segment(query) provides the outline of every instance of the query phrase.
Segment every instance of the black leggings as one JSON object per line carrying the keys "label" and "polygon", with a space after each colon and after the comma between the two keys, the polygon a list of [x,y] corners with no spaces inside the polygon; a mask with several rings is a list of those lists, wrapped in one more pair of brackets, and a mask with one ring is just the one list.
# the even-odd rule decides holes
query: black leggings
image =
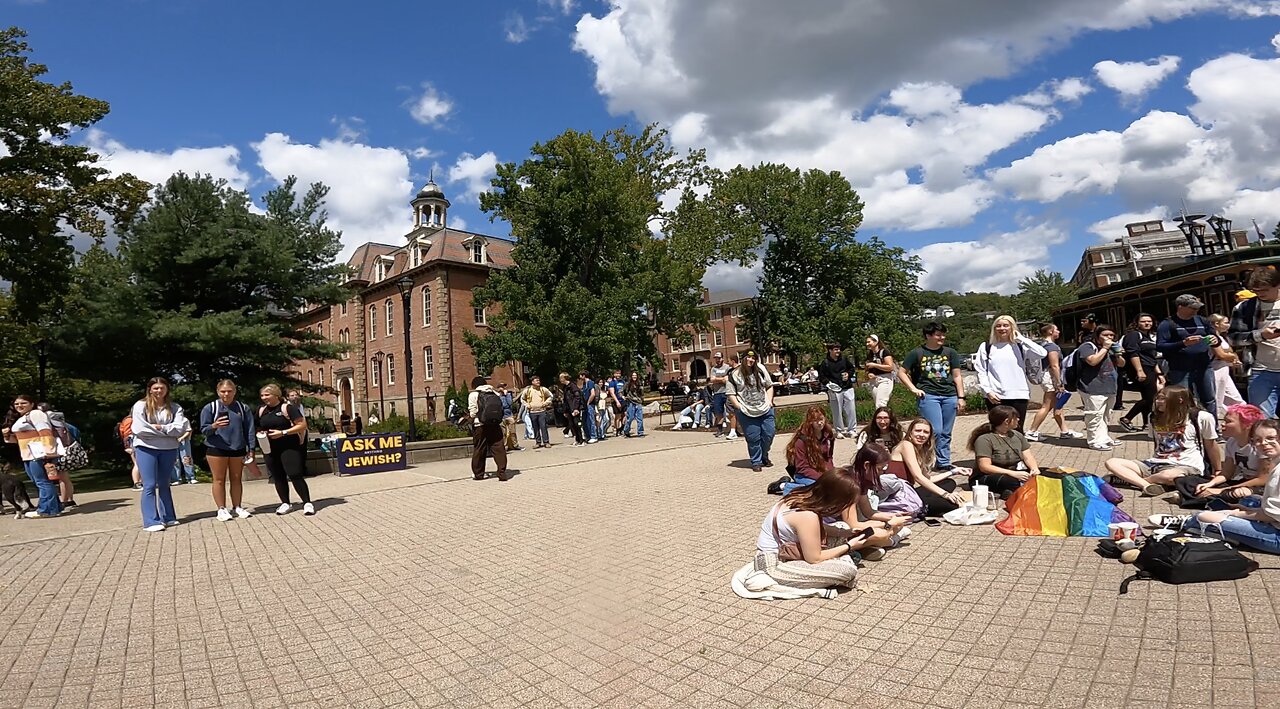
{"label": "black leggings", "polygon": [[1002,400],[1001,404],[1014,408],[1017,414],[1017,424],[1014,428],[1022,433],[1029,401],[1028,399],[1010,399],[1006,400]]}
{"label": "black leggings", "polygon": [[[925,487],[917,487],[916,491],[925,505],[925,516],[930,517],[940,516],[959,507],[945,497],[938,495]],[[958,485],[951,479],[945,479],[935,484],[947,493],[953,493]]]}
{"label": "black leggings", "polygon": [[970,484],[979,484],[987,486],[992,494],[996,494],[1003,498],[1007,497],[1019,488],[1024,483],[1017,478],[1003,473],[989,474],[976,473],[970,476]]}
{"label": "black leggings", "polygon": [[1137,415],[1141,414],[1143,420],[1142,424],[1143,428],[1147,427],[1152,412],[1158,384],[1154,369],[1150,367],[1146,380],[1136,384],[1137,390],[1141,396],[1140,401],[1135,404],[1123,418],[1131,423]]}
{"label": "black leggings", "polygon": [[281,503],[289,503],[289,483],[292,482],[294,489],[304,504],[311,502],[309,488],[305,479],[305,470],[306,450],[298,448],[289,448],[281,450],[274,450],[270,453],[264,455],[265,462]]}

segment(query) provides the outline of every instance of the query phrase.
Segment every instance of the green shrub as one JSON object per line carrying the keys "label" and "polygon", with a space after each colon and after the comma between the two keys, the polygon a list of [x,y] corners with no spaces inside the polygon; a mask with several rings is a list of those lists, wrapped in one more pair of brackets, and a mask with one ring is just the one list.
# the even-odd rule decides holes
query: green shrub
{"label": "green shrub", "polygon": [[[468,433],[451,424],[443,423],[431,423],[424,419],[418,419],[416,428],[417,440],[437,440],[469,437]],[[376,424],[365,427],[365,434],[379,433],[402,432],[408,433],[409,423],[407,416],[396,415],[380,421]]]}

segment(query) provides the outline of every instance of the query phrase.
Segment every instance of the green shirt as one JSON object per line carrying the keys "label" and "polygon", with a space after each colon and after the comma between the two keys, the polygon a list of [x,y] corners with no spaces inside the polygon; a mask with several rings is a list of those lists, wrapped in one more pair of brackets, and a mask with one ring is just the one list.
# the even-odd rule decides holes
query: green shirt
{"label": "green shirt", "polygon": [[975,457],[979,458],[986,457],[991,459],[992,464],[1001,468],[1015,470],[1022,459],[1022,452],[1028,449],[1029,445],[1022,434],[1015,430],[1011,430],[1006,437],[994,432],[989,432],[978,437],[974,444]]}
{"label": "green shirt", "polygon": [[915,386],[928,394],[939,396],[957,396],[958,392],[952,377],[952,370],[963,367],[964,361],[960,354],[953,349],[945,346],[936,350],[921,346],[913,350],[906,356],[903,365],[908,371]]}

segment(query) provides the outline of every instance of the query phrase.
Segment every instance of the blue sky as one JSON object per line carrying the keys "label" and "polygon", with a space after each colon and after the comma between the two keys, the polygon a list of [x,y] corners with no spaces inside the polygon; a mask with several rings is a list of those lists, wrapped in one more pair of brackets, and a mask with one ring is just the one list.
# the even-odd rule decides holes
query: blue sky
{"label": "blue sky", "polygon": [[[396,244],[409,225],[408,199],[432,171],[453,201],[451,223],[505,236],[506,225],[489,225],[476,202],[496,162],[521,160],[532,144],[569,128],[597,131],[654,121],[668,127],[680,147],[706,147],[712,163],[725,167],[769,161],[842,171],[868,203],[863,234],[876,234],[921,256],[929,272],[923,284],[937,288],[1015,290],[1018,279],[1043,266],[1071,273],[1084,246],[1118,235],[1123,222],[1169,215],[1184,199],[1195,210],[1224,212],[1242,226],[1256,218],[1268,233],[1280,217],[1280,8],[1270,0],[1076,0],[937,2],[930,0],[817,0],[800,4],[744,0],[511,0],[507,2],[275,3],[133,0],[122,2],[0,0],[7,21],[28,30],[34,58],[82,93],[111,101],[112,115],[78,139],[103,154],[109,167],[158,182],[177,169],[212,173],[258,195],[290,174],[331,184],[330,212],[349,246],[370,239]],[[750,288],[754,271],[717,265],[706,280],[714,288]]]}

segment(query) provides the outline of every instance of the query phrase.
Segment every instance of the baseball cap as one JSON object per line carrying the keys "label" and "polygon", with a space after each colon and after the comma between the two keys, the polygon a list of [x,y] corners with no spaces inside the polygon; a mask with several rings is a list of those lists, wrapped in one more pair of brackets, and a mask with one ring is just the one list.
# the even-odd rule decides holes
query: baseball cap
{"label": "baseball cap", "polygon": [[723,358],[723,356],[721,352],[715,352],[713,356],[715,358]]}
{"label": "baseball cap", "polygon": [[1177,297],[1174,304],[1179,307],[1188,307],[1196,309],[1202,308],[1204,304],[1193,294],[1182,294]]}
{"label": "baseball cap", "polygon": [[1243,289],[1235,293],[1235,298],[1239,301],[1247,300],[1253,298],[1257,297],[1256,293],[1247,289]]}

